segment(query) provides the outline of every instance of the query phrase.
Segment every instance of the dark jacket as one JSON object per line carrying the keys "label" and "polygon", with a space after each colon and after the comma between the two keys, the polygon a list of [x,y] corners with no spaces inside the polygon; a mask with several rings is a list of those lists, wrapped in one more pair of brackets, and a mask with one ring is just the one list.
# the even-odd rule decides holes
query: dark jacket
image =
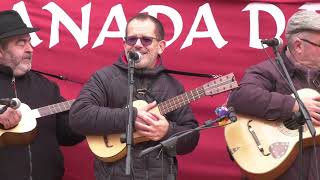
{"label": "dark jacket", "polygon": [[[280,69],[273,60],[268,60],[253,66],[248,69],[240,83],[239,88],[233,91],[230,96],[228,102],[228,106],[233,106],[238,113],[246,114],[270,120],[282,119],[280,120],[290,119],[293,115],[292,111],[295,101],[295,100],[291,95],[292,93],[287,84],[277,69]],[[320,74],[318,70],[310,70],[294,63],[286,57],[284,50],[281,55],[284,61],[284,63],[293,82],[296,89],[298,90],[304,88],[311,88],[319,91]],[[315,180],[315,164],[314,160],[320,160],[320,156],[316,157],[314,156],[312,148],[307,148],[304,152],[304,180]],[[291,167],[278,179],[285,180],[297,179],[298,175],[298,158]]]}
{"label": "dark jacket", "polygon": [[[83,140],[85,137],[74,134],[71,130],[68,124],[68,112],[56,114],[45,117],[37,118],[37,134],[33,141],[30,145],[15,145],[0,147],[0,169],[1,179],[6,180],[29,180],[32,176],[32,180],[61,180],[64,173],[64,166],[63,157],[58,145],[73,145]],[[38,74],[31,72],[27,72],[24,76],[15,78],[15,84],[18,98],[21,102],[27,104],[32,109],[54,104],[65,100],[60,95],[57,85]],[[0,98],[15,98],[14,84],[12,81],[12,71],[6,67],[0,66]],[[26,114],[22,114],[24,117]]]}
{"label": "dark jacket", "polygon": [[[128,108],[125,108],[127,104],[128,87],[127,70],[127,65],[123,59],[119,57],[118,61],[109,67],[104,68],[96,72],[89,81],[83,88],[79,96],[76,101],[72,106],[70,112],[70,117],[71,127],[76,131],[82,134],[88,135],[92,134],[99,135],[104,135],[116,133],[125,133],[128,120]],[[176,96],[184,92],[182,85],[176,80],[169,75],[163,72],[164,68],[162,65],[158,65],[156,69],[152,70],[135,70],[135,99],[143,99],[149,102],[155,100],[159,103]],[[134,150],[134,158],[133,162],[135,175],[136,179],[161,179],[162,176],[167,179],[169,160],[165,153],[164,161],[155,158],[159,152],[154,152],[142,158],[137,157],[140,151],[148,147],[158,144],[160,142],[146,142],[135,145]],[[191,109],[187,106],[183,107],[168,113],[165,116],[170,123],[168,133],[161,141],[178,132],[197,127],[198,124],[193,115]],[[99,160],[95,161],[95,171],[97,179],[131,179],[125,175],[125,158],[114,163],[106,163]],[[179,139],[177,143],[177,154],[183,154],[189,153],[196,147],[199,137],[198,132],[184,138]],[[137,95],[136,88],[147,88],[146,94],[141,96]],[[134,120],[136,117],[136,109],[134,108]],[[162,172],[162,166],[164,167]]]}

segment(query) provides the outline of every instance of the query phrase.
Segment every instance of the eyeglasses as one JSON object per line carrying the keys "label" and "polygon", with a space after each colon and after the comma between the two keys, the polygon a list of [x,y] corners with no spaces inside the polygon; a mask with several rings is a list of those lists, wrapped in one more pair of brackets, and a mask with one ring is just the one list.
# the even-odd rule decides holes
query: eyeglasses
{"label": "eyeglasses", "polygon": [[151,45],[154,39],[159,41],[160,40],[154,37],[144,36],[140,37],[134,36],[127,36],[129,37],[125,37],[125,40],[126,44],[131,45],[129,46],[134,46],[137,42],[138,38],[144,47],[145,45],[145,47]]}
{"label": "eyeglasses", "polygon": [[320,47],[320,44],[317,44],[306,39],[300,38],[299,39],[301,40],[315,46]]}

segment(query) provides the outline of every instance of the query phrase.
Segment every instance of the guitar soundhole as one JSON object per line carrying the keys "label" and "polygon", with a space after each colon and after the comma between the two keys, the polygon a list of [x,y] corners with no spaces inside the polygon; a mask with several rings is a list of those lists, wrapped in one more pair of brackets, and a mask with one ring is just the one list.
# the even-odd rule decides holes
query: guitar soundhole
{"label": "guitar soundhole", "polygon": [[[274,123],[276,124],[274,124],[281,133],[287,136],[295,137],[298,136],[298,132],[299,124],[292,120],[288,120],[284,121],[278,121]],[[306,131],[307,130],[306,123],[303,127],[303,131]]]}
{"label": "guitar soundhole", "polygon": [[109,148],[114,146],[112,145],[110,145],[108,139],[108,137],[106,136],[104,136],[104,139],[106,147],[110,147]]}
{"label": "guitar soundhole", "polygon": [[299,128],[299,124],[294,120],[292,119],[287,120],[283,121],[284,126],[289,129],[291,130],[295,130]]}

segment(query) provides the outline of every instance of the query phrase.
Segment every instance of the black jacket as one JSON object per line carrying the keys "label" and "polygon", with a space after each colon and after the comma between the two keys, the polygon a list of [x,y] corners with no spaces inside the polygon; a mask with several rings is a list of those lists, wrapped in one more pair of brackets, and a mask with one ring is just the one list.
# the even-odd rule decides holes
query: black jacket
{"label": "black jacket", "polygon": [[[124,133],[126,130],[128,119],[127,99],[128,91],[127,65],[120,56],[118,61],[110,67],[103,68],[95,73],[84,87],[76,101],[72,106],[70,112],[70,123],[72,128],[79,133],[87,135],[104,135],[116,133]],[[183,93],[184,89],[180,83],[169,75],[163,72],[164,68],[162,65],[158,65],[156,69],[152,70],[135,70],[135,99],[143,99],[149,102],[155,100],[159,103]],[[154,158],[158,152],[151,153],[150,155],[139,159],[137,156],[140,151],[148,147],[155,145],[160,142],[146,142],[135,145],[135,150],[133,164],[136,179],[161,179],[162,175],[166,178],[168,171],[170,159],[164,158],[163,165],[161,159]],[[197,127],[198,123],[195,119],[189,106],[184,106],[165,115],[170,124],[168,133],[161,141],[178,132]],[[131,179],[124,176],[125,164],[125,158],[114,163],[106,163],[99,160],[95,161],[95,171],[97,179]],[[183,154],[189,153],[196,147],[200,134],[196,133],[184,138],[179,139],[177,143],[177,154]],[[147,88],[146,95],[137,94],[136,89],[142,89]],[[136,117],[136,109],[134,108],[134,120]],[[163,173],[161,166],[164,166]]]}
{"label": "black jacket", "polygon": [[[33,180],[59,180],[63,177],[64,167],[63,157],[58,145],[73,145],[82,141],[85,137],[73,133],[70,128],[68,122],[68,112],[55,114],[45,117],[37,118],[37,134],[33,141],[30,145],[13,145],[0,147],[0,169],[1,179],[6,180],[29,180],[31,176]],[[15,85],[18,99],[23,103],[27,104],[32,109],[42,107],[60,102],[65,100],[60,95],[58,86],[52,82],[40,75],[32,72],[28,72],[24,76],[15,78]],[[0,98],[15,98],[14,84],[12,84],[12,71],[8,68],[0,65]]]}

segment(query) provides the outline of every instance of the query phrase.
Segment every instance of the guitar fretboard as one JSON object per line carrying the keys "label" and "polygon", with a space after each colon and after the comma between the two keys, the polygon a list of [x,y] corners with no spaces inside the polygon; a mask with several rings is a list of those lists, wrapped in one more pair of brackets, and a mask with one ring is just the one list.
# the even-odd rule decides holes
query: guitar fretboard
{"label": "guitar fretboard", "polygon": [[221,77],[203,85],[195,89],[182,94],[167,100],[163,102],[158,105],[159,110],[162,115],[166,114],[194,101],[200,98],[201,97],[208,95],[212,95],[227,91],[228,90],[238,87],[238,85],[234,78],[233,72],[229,74]]}
{"label": "guitar fretboard", "polygon": [[158,107],[160,111],[163,115],[175,110],[198,99],[203,96],[205,96],[205,93],[203,87],[199,87],[195,89],[167,100],[159,104]]}
{"label": "guitar fretboard", "polygon": [[53,114],[59,113],[61,112],[68,111],[75,100],[70,100],[68,101],[67,101],[55,104],[42,107],[37,109],[40,115],[40,117],[47,116]]}

